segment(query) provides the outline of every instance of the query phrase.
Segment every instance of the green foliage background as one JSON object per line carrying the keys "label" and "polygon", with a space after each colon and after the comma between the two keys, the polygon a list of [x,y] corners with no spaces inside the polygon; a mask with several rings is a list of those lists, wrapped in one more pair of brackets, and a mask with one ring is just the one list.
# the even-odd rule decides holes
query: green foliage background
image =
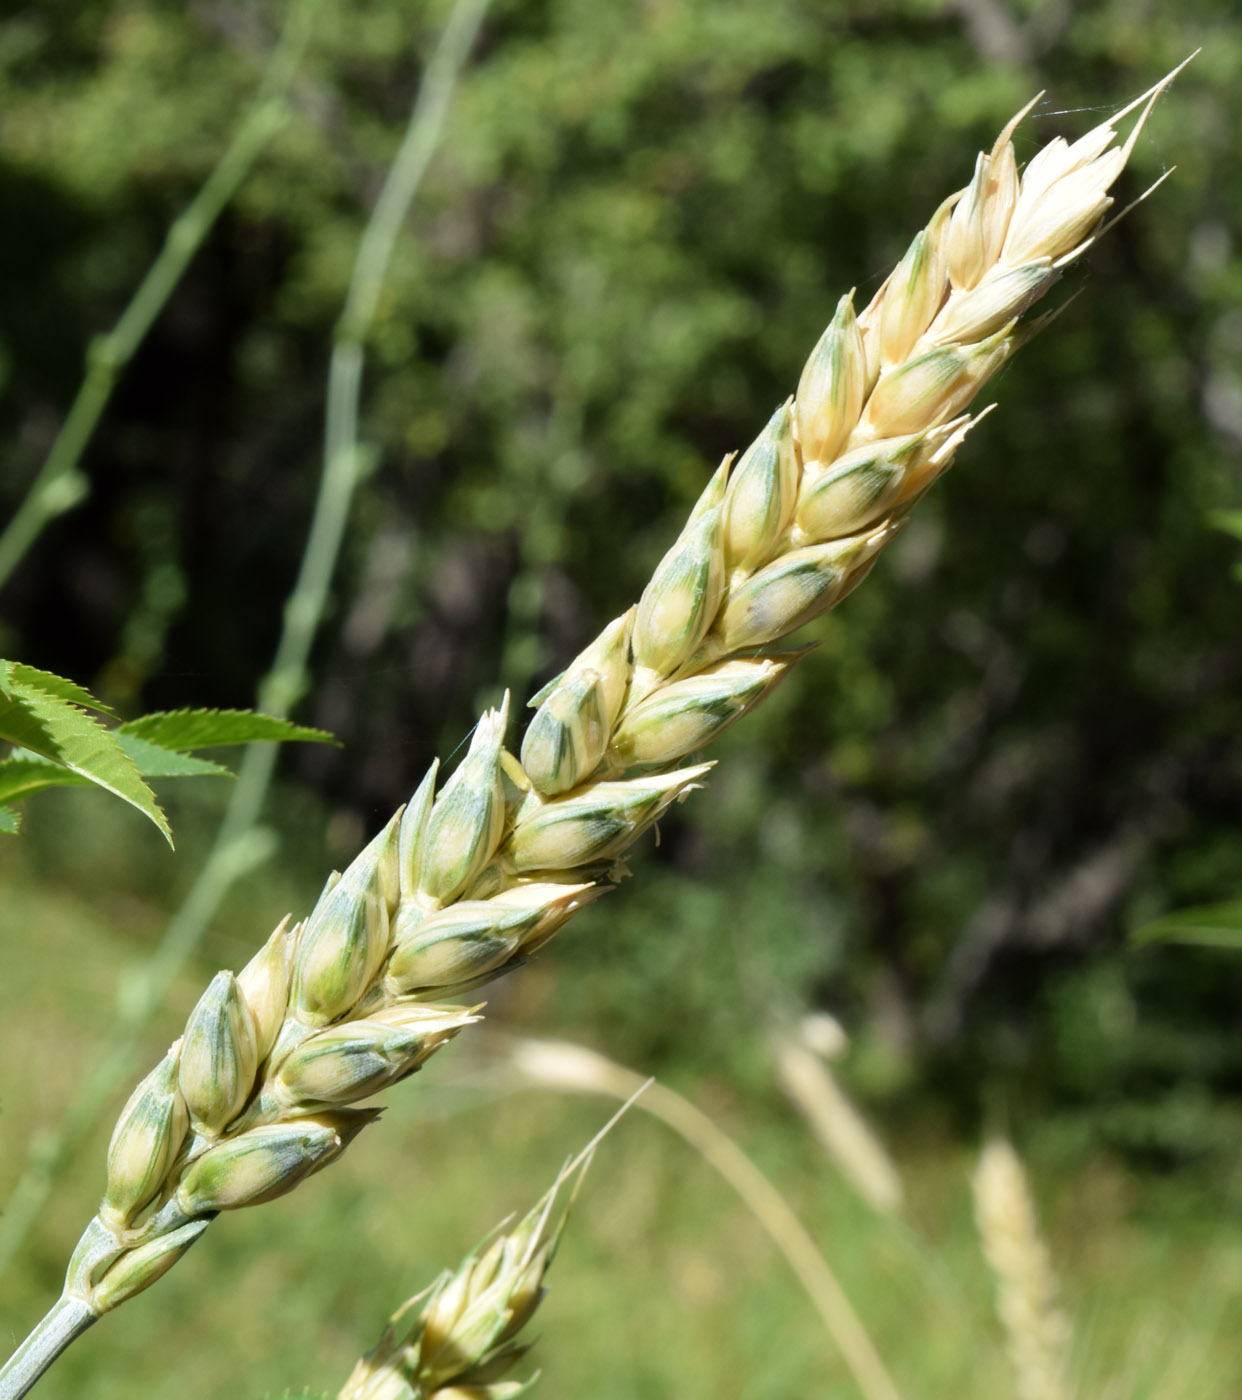
{"label": "green foliage background", "polygon": [[[994,413],[866,588],[815,632],[823,645],[765,708],[722,743],[710,798],[689,803],[622,888],[492,1003],[686,1085],[724,1084],[757,1114],[778,1117],[760,1033],[771,1011],[825,1005],[852,1031],[851,1081],[899,1146],[967,1141],[999,1103],[1042,1169],[1133,1172],[1168,1214],[1209,1207],[1239,1237],[1242,962],[1209,949],[1126,950],[1126,930],[1183,904],[1236,898],[1242,887],[1242,668],[1235,544],[1204,521],[1242,496],[1241,33],[1225,0],[1178,4],[781,0],[498,0],[393,268],[369,351],[363,434],[374,456],[298,720],[335,731],[343,749],[288,753],[272,817],[284,837],[279,875],[259,877],[203,954],[200,972],[242,962],[272,913],[310,901],[326,867],[345,859],[506,684],[526,695],[635,596],[718,457],[747,443],[786,393],[842,289],[867,299],[941,197],[967,180],[974,152],[1041,86],[1050,94],[1018,134],[1020,159],[1054,134],[1078,135],[1202,44],[1205,51],[1158,108],[1123,185],[1131,198],[1173,163],[1178,172],[1066,280],[1081,295],[1003,376]],[[84,463],[92,496],[49,528],[0,601],[2,653],[80,680],[121,710],[251,704],[299,558],[316,475],[327,355],[362,225],[401,130],[444,5],[323,0],[289,123],[224,218],[129,371]],[[39,1],[0,19],[1,493],[15,506],[76,387],[87,342],[110,325],[229,136],[281,19],[275,4]],[[168,794],[182,846],[175,864],[140,826],[77,795],[31,804],[28,847],[2,855],[15,883],[55,880],[94,906],[171,904],[205,839],[212,797]],[[124,967],[151,942],[154,922],[115,918],[109,956]],[[56,979],[10,922],[4,959]],[[671,1394],[638,1365],[628,1394]],[[32,1129],[56,1116],[51,1092],[21,1120]],[[968,1347],[941,1379],[960,1388]],[[60,1267],[48,1242],[38,1276]]]}

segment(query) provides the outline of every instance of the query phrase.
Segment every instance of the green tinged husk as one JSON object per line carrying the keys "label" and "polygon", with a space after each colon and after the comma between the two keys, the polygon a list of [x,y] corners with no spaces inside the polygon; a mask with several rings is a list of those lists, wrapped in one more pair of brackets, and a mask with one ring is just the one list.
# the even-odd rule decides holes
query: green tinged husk
{"label": "green tinged husk", "polygon": [[950,218],[958,196],[953,196],[942,204],[925,230],[917,234],[883,290],[878,320],[878,356],[872,349],[868,333],[868,354],[873,374],[905,361],[940,309],[947,293],[946,244]]}
{"label": "green tinged husk", "polygon": [[503,831],[505,803],[500,760],[509,707],[507,694],[500,710],[488,711],[479,721],[466,757],[433,804],[418,853],[416,883],[419,894],[442,905],[458,897],[478,872],[491,860]]}
{"label": "green tinged husk", "polygon": [[629,686],[631,668],[629,656],[630,640],[636,609],[632,609],[605,628],[598,639],[572,662],[560,678],[540,694],[538,708],[526,731],[521,750],[521,764],[532,785],[544,795],[554,796],[574,788],[593,771],[602,757]]}
{"label": "green tinged husk", "polygon": [[859,571],[868,564],[888,535],[883,527],[874,533],[792,550],[732,591],[712,636],[720,654],[770,644],[830,609],[859,581]]}
{"label": "green tinged husk", "polygon": [[866,392],[868,379],[867,360],[862,337],[854,312],[851,293],[840,299],[835,315],[803,369],[796,396],[796,417],[802,460],[828,463],[841,450],[858,420]]}
{"label": "green tinged husk", "polygon": [[790,521],[797,495],[799,466],[793,432],[792,399],[780,407],[731,473],[725,498],[723,540],[726,573],[750,572],[770,559]]}
{"label": "green tinged husk", "polygon": [[389,887],[396,891],[396,860],[401,813],[397,814],[349,867],[339,881],[321,897],[302,932],[294,965],[289,1007],[297,1021],[309,1027],[327,1025],[355,1005],[375,975],[388,950],[389,904],[383,893]]}
{"label": "green tinged husk", "polygon": [[1012,324],[1007,324],[986,340],[970,346],[949,345],[927,351],[883,376],[869,399],[861,421],[862,432],[887,437],[922,432],[956,417],[972,400],[984,382],[998,370],[1013,349]]}
{"label": "green tinged husk", "polygon": [[401,815],[398,843],[398,866],[400,898],[405,901],[416,896],[418,885],[418,863],[435,795],[435,787],[439,770],[439,760],[435,759],[432,763]]}
{"label": "green tinged husk", "polygon": [[618,772],[636,765],[659,766],[669,765],[705,746],[768,694],[793,659],[755,657],[719,663],[690,678],[661,687],[625,714],[607,753],[611,764]]}
{"label": "green tinged husk", "polygon": [[721,543],[721,510],[728,470],[728,462],[717,471],[676,543],[659,563],[640,600],[634,624],[632,646],[635,665],[647,674],[646,689],[673,672],[694,653],[712,622],[721,601],[724,581],[724,558]]}
{"label": "green tinged husk", "polygon": [[378,1116],[373,1110],[336,1110],[253,1128],[213,1147],[191,1162],[183,1174],[174,1197],[177,1207],[188,1217],[263,1203],[286,1193],[307,1176],[338,1156],[359,1131]]}
{"label": "green tinged husk", "polygon": [[538,911],[517,911],[490,901],[463,900],[419,922],[412,931],[397,929],[396,946],[385,974],[385,984],[394,995],[463,983],[505,964],[519,948],[526,930],[538,920]]}
{"label": "green tinged husk", "polygon": [[362,1021],[352,1021],[321,1031],[301,1043],[283,1062],[272,1085],[275,1094],[290,1111],[309,1112],[325,1105],[345,1106],[379,1091],[415,1071],[449,1038],[476,1018],[462,1007],[418,1006],[394,1006]]}
{"label": "green tinged husk", "polygon": [[260,1062],[267,1057],[275,1043],[286,1014],[294,955],[304,924],[289,926],[289,916],[285,917],[260,950],[237,976],[238,988],[253,1018],[257,1056]]}
{"label": "green tinged husk", "polygon": [[168,1169],[184,1141],[190,1118],[179,1087],[179,1045],[175,1045],[134,1091],[121,1112],[111,1138],[107,1156],[107,1180],[100,1213],[111,1226],[124,1227],[159,1193]]}
{"label": "green tinged husk", "polygon": [[924,488],[951,463],[952,453],[973,423],[966,415],[928,431],[874,441],[848,450],[825,470],[805,473],[799,496],[792,539],[799,547],[852,536],[883,521],[896,507]]}
{"label": "green tinged husk", "polygon": [[696,786],[712,765],[704,764],[667,775],[596,784],[579,795],[572,795],[543,804],[519,820],[502,853],[514,871],[567,870],[592,862],[609,860],[619,855],[675,801]]}
{"label": "green tinged husk", "polygon": [[253,1019],[232,972],[220,972],[214,977],[188,1019],[181,1045],[179,1081],[193,1128],[200,1134],[218,1135],[243,1107],[253,1088],[259,1060]]}
{"label": "green tinged husk", "polygon": [[185,1254],[210,1224],[210,1218],[191,1221],[123,1254],[92,1289],[92,1303],[99,1313],[107,1312],[153,1284]]}

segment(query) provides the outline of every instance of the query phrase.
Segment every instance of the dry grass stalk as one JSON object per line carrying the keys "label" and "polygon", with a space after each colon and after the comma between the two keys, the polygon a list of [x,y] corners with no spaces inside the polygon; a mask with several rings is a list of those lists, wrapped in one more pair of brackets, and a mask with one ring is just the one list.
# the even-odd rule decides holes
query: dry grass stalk
{"label": "dry grass stalk", "polygon": [[888,1151],[823,1059],[800,1038],[776,1031],[769,1038],[781,1087],[809,1124],[819,1142],[842,1175],[870,1207],[883,1215],[893,1215],[903,1210],[904,1194],[901,1176]]}
{"label": "dry grass stalk", "polygon": [[1047,1246],[1041,1235],[1029,1183],[1021,1161],[1010,1142],[994,1137],[984,1146],[973,1180],[975,1213],[985,1253],[997,1283],[997,1306],[1022,1400],[1071,1400],[1073,1393],[1069,1362],[1071,1329],[1069,1320],[1058,1304],[1058,1287]]}
{"label": "dry grass stalk", "polygon": [[[833,1270],[784,1196],[733,1139],[688,1099],[658,1082],[649,1082],[637,1106],[669,1126],[730,1185],[792,1268],[866,1400],[900,1400],[900,1395],[868,1333]],[[496,1038],[505,1055],[497,1073],[505,1070],[538,1087],[624,1099],[633,1097],[644,1082],[639,1074],[593,1050],[574,1043],[525,1037]]]}
{"label": "dry grass stalk", "polygon": [[1170,75],[1147,96],[1130,139],[1115,147],[1117,115],[1071,146],[1056,138],[1018,175],[1008,127],[978,163],[970,185],[944,203],[868,307],[857,317],[847,295],[808,362],[797,389],[737,464],[722,463],[636,607],[615,621],[540,696],[518,760],[504,748],[508,703],[480,719],[467,757],[437,795],[434,763],[416,793],[341,877],[333,876],[306,921],[282,924],[241,974],[219,973],[193,1012],[184,1035],[128,1101],[112,1138],[104,1201],[71,1259],[63,1305],[98,1317],[150,1284],[181,1256],[218,1212],[269,1201],[333,1160],[377,1113],[355,1105],[414,1071],[475,1016],[469,1009],[443,1004],[520,962],[616,880],[624,851],[672,805],[701,784],[710,765],[676,767],[769,694],[801,654],[774,644],[843,599],[863,578],[975,422],[967,406],[1027,333],[1018,319],[1093,241],[1138,132]]}

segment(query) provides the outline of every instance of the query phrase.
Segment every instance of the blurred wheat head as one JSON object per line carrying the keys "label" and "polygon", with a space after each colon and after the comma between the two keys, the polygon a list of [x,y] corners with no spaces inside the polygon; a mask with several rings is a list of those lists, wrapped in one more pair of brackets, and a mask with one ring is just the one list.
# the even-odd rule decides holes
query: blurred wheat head
{"label": "blurred wheat head", "polygon": [[[1110,193],[1168,76],[1147,95],[1072,144],[1056,137],[1019,173],[1011,137],[1021,112],[977,160],[972,181],[942,204],[868,306],[856,314],[851,294],[842,298],[795,390],[740,459],[722,462],[635,607],[614,621],[538,696],[518,757],[505,748],[509,702],[481,717],[464,760],[439,791],[434,763],[415,793],[342,875],[332,875],[308,919],[283,922],[240,974],[218,973],[193,1009],[183,1035],[127,1101],[111,1139],[104,1200],[70,1261],[65,1295],[97,1317],[151,1284],[189,1248],[218,1213],[276,1198],[336,1158],[378,1111],[358,1104],[413,1072],[476,1017],[478,1008],[453,1002],[538,950],[573,914],[616,884],[627,849],[673,804],[702,784],[711,764],[680,766],[768,695],[804,652],[775,644],[839,602],[859,584],[982,415],[968,411],[976,395],[1035,327],[1021,319],[1101,234]],[[1118,144],[1117,122],[1141,108],[1129,138]]]}
{"label": "blurred wheat head", "polygon": [[1058,1288],[1048,1248],[1042,1236],[1025,1168],[1013,1146],[1005,1138],[993,1137],[983,1147],[972,1182],[976,1217],[984,1251],[996,1281],[997,1303],[1021,1400],[1073,1400],[1069,1361],[1071,1323],[1057,1302]]}

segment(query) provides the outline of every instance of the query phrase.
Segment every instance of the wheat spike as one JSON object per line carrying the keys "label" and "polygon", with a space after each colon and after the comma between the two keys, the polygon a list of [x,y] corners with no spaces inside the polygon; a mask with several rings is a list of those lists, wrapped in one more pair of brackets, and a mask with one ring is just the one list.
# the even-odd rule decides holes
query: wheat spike
{"label": "wheat spike", "polygon": [[997,1308],[1005,1333],[1021,1400],[1073,1400],[1069,1369],[1070,1321],[1057,1303],[1057,1283],[1046,1244],[1042,1238],[1026,1172],[1013,1146],[1003,1138],[992,1138],[983,1149],[972,1181],[976,1218],[985,1253],[996,1280]]}
{"label": "wheat spike", "polygon": [[505,749],[508,702],[479,720],[468,754],[437,795],[434,763],[415,795],[342,875],[333,875],[306,921],[282,924],[240,975],[219,974],[192,1014],[184,1035],[130,1099],[112,1136],[104,1201],[69,1264],[65,1294],[98,1315],[152,1282],[186,1250],[217,1212],[271,1200],[330,1162],[377,1113],[356,1104],[417,1070],[434,1051],[475,1019],[478,1010],[447,1003],[527,957],[618,878],[624,853],[673,804],[701,785],[711,765],[676,766],[764,699],[801,655],[774,644],[848,595],[980,418],[967,412],[975,395],[1030,331],[1019,318],[1093,241],[1139,130],[1171,75],[1146,95],[1133,132],[1117,147],[1114,117],[1071,146],[1057,137],[1018,175],[1008,127],[979,162],[969,187],[947,200],[861,315],[845,296],[789,399],[737,464],[725,459],[635,608],[615,621],[540,695],[518,759]]}
{"label": "wheat spike", "polygon": [[549,1190],[522,1219],[510,1228],[500,1227],[462,1260],[454,1271],[445,1271],[428,1289],[405,1302],[393,1317],[376,1347],[360,1359],[339,1393],[338,1400],[511,1400],[528,1389],[530,1383],[501,1379],[530,1349],[517,1339],[544,1297],[543,1279],[552,1262],[578,1190],[599,1143],[645,1087],[639,1088],[580,1154],[564,1166]]}

